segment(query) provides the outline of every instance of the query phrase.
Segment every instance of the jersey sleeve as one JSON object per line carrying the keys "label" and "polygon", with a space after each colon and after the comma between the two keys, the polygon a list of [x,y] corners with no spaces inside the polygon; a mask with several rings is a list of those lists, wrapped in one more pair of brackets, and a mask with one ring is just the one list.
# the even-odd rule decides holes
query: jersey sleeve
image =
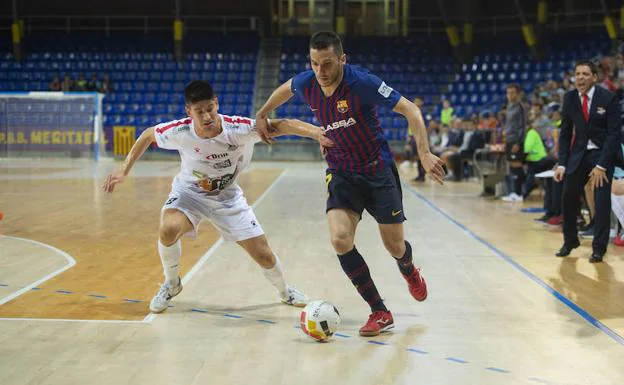
{"label": "jersey sleeve", "polygon": [[181,120],[162,123],[154,126],[154,133],[157,145],[159,148],[171,150],[180,150],[181,144],[180,133],[189,130],[192,124],[190,119],[188,120]]}
{"label": "jersey sleeve", "polygon": [[303,96],[303,91],[309,82],[310,78],[310,71],[305,71],[307,72],[302,72],[294,76],[291,81],[291,91],[300,101],[305,101],[304,94]]}
{"label": "jersey sleeve", "polygon": [[366,104],[383,106],[391,110],[395,107],[402,95],[388,85],[378,77],[369,73],[364,76],[361,79],[358,83],[358,92]]}
{"label": "jersey sleeve", "polygon": [[256,130],[256,121],[253,119],[242,117],[235,116],[231,117],[224,117],[224,121],[228,128],[227,130],[231,144],[238,145],[253,144],[260,141],[261,139]]}

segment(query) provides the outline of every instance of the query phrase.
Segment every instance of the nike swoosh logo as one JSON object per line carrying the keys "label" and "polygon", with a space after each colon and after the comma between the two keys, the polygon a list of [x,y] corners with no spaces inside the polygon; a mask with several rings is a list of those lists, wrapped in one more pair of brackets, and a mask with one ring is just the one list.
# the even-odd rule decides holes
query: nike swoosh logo
{"label": "nike swoosh logo", "polygon": [[378,320],[377,323],[380,324],[385,325],[389,323],[389,320]]}
{"label": "nike swoosh logo", "polygon": [[310,109],[313,113],[314,112],[318,111],[318,109],[313,109],[311,106]]}
{"label": "nike swoosh logo", "polygon": [[401,210],[397,211],[392,211],[391,215],[394,216],[400,215],[399,214],[403,211]]}

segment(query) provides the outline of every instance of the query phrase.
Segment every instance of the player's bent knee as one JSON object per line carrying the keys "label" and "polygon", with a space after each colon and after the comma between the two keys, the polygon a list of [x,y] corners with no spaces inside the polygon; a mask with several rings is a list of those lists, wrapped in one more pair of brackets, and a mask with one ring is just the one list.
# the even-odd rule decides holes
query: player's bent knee
{"label": "player's bent knee", "polygon": [[386,249],[392,256],[399,257],[403,255],[404,251],[404,243],[403,241],[399,242],[388,242],[384,241],[384,245]]}
{"label": "player's bent knee", "polygon": [[160,242],[167,246],[172,244],[176,242],[180,236],[181,228],[180,224],[173,221],[166,221],[161,224],[159,231]]}
{"label": "player's bent knee", "polygon": [[339,254],[343,254],[348,252],[352,250],[354,245],[353,241],[353,237],[352,237],[346,232],[338,232],[334,234],[333,233],[331,239],[332,245],[335,251]]}

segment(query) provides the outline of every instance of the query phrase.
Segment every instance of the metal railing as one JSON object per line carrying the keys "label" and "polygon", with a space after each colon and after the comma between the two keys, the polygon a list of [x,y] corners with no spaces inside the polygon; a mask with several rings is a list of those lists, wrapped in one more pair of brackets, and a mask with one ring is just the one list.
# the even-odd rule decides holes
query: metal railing
{"label": "metal railing", "polygon": [[[31,33],[37,31],[64,31],[68,33],[75,31],[103,31],[107,36],[114,31],[140,31],[146,34],[153,31],[172,31],[174,17],[159,15],[33,15],[23,17],[25,33]],[[185,31],[210,31],[225,33],[238,31],[253,31],[262,34],[263,27],[261,18],[257,16],[225,16],[181,15],[180,19],[184,22]],[[11,15],[0,15],[0,23],[1,29],[10,29],[12,21]]]}
{"label": "metal railing", "polygon": [[[555,31],[575,29],[588,31],[599,28],[604,28],[604,12],[595,10],[586,12],[555,12],[549,13],[546,25],[547,28]],[[490,34],[496,36],[498,32],[515,31],[520,31],[522,24],[520,18],[517,14],[510,14],[478,19],[473,22],[475,33]],[[413,34],[423,34],[431,35],[445,32],[445,23],[441,17],[411,17],[409,21],[408,33]],[[537,24],[537,14],[527,14],[526,16],[530,23]],[[609,10],[609,14],[617,20],[619,20],[619,9]],[[462,26],[465,20],[450,20],[457,28]]]}

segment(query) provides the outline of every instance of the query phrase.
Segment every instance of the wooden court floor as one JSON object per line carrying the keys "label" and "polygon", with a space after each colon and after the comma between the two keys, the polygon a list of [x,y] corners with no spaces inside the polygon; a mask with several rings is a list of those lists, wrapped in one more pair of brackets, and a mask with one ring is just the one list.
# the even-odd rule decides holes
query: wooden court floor
{"label": "wooden court floor", "polygon": [[396,327],[391,333],[367,340],[356,335],[369,312],[342,271],[330,246],[324,212],[324,175],[321,163],[257,163],[239,180],[275,252],[280,255],[288,281],[314,298],[326,299],[337,306],[343,317],[340,333],[331,343],[319,344],[305,337],[297,327],[299,310],[281,305],[259,269],[236,244],[224,243],[209,223],[202,224],[199,238],[183,240],[183,269],[185,288],[163,315],[149,315],[148,304],[163,277],[156,248],[159,212],[177,168],[176,162],[139,162],[132,177],[111,196],[101,192],[102,177],[116,166],[112,162],[0,160],[0,209],[5,215],[0,231],[0,384],[509,384],[624,384],[624,251],[610,247],[604,264],[589,265],[590,244],[588,240],[566,260],[553,257],[562,235],[531,220],[537,215],[520,212],[522,207],[539,206],[538,200],[518,205],[480,199],[476,183],[410,184],[405,174],[406,237],[413,245],[416,263],[421,266],[431,292],[426,303],[413,302],[395,265],[383,248],[375,223],[365,214],[355,241],[395,319]]}

